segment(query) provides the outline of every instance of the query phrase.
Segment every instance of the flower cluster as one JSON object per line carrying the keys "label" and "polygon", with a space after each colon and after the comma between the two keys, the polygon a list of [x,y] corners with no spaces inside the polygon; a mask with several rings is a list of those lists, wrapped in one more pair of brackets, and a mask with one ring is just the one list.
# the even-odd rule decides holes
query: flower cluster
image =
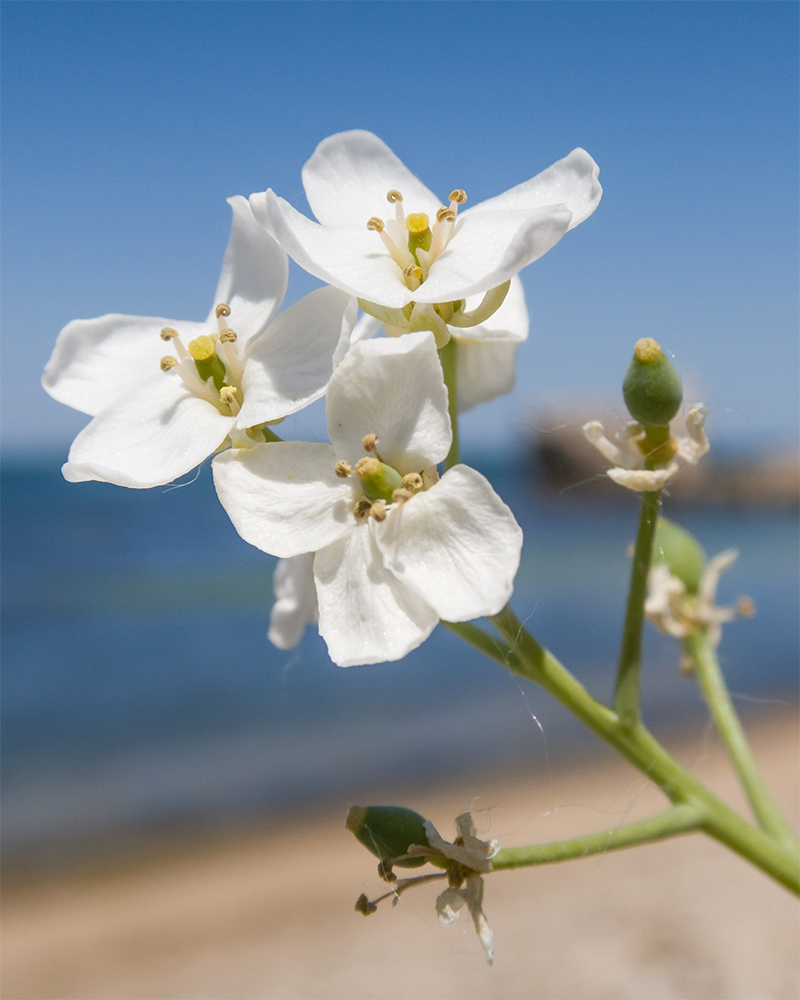
{"label": "flower cluster", "polygon": [[[49,394],[93,418],[73,443],[62,474],[70,481],[98,480],[138,489],[167,484],[211,457],[217,494],[243,539],[278,558],[270,639],[284,649],[297,643],[307,622],[317,623],[334,662],[343,665],[398,659],[425,640],[440,619],[457,622],[499,612],[511,595],[523,537],[511,512],[479,472],[448,459],[453,439],[450,415],[511,391],[516,348],[528,335],[528,317],[518,273],[593,212],[601,198],[597,164],[581,149],[504,194],[466,209],[467,193],[456,188],[442,202],[372,133],[352,130],[323,140],[303,170],[303,184],[317,223],[306,218],[271,191],[229,199],[234,218],[220,278],[205,322],[113,315],[71,322],[62,330],[42,380]],[[280,440],[273,427],[325,395],[330,444]],[[326,284],[281,313],[290,258]],[[447,383],[438,351],[454,341],[455,376]]]}

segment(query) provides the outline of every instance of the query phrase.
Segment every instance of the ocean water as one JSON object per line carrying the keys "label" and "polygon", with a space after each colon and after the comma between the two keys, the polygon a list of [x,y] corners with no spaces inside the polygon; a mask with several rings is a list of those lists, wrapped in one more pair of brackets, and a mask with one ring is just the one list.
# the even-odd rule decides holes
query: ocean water
{"label": "ocean water", "polygon": [[[26,861],[132,831],[233,824],[317,801],[356,801],[363,793],[496,770],[546,768],[562,756],[594,753],[594,739],[538,689],[511,676],[442,629],[400,663],[341,669],[331,665],[320,637],[308,630],[296,651],[279,651],[266,641],[274,561],[239,539],[216,499],[207,467],[188,486],[142,491],[64,482],[54,463],[5,465],[2,478],[3,834],[7,858]],[[638,503],[633,495],[614,506],[598,506],[568,496],[543,501],[528,476],[477,461],[515,512],[527,539],[512,606],[531,628],[596,695],[606,698],[611,690],[629,568],[626,548],[635,531]],[[684,510],[665,511],[697,535],[710,555],[733,545],[741,558],[719,587],[723,603],[747,592],[757,604],[757,617],[728,627],[720,650],[728,681],[744,710],[798,700],[798,524],[794,512]],[[703,726],[707,717],[693,683],[679,677],[675,644],[647,627],[644,679],[646,717],[657,726]]]}

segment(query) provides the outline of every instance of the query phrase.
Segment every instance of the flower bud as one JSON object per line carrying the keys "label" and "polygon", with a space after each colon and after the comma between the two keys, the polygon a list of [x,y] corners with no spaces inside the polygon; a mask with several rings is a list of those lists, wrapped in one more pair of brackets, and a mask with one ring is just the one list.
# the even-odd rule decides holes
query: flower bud
{"label": "flower bud", "polygon": [[689,533],[674,523],[665,519],[659,519],[654,539],[653,564],[664,563],[672,576],[682,580],[689,594],[696,594],[707,562],[706,554],[699,542]]}
{"label": "flower bud", "polygon": [[656,341],[650,338],[643,338],[636,342],[634,353],[623,383],[623,393],[626,405],[633,419],[645,427],[656,426],[667,426],[676,415],[682,402],[682,385],[679,373]]}
{"label": "flower bud", "polygon": [[[411,845],[429,846],[424,826],[426,820],[414,811],[400,807],[388,806],[378,806],[370,807],[352,806],[347,815],[346,826],[367,849],[381,860],[388,858],[392,859],[403,857]],[[419,857],[395,862],[396,867],[414,868],[427,864],[427,858]]]}

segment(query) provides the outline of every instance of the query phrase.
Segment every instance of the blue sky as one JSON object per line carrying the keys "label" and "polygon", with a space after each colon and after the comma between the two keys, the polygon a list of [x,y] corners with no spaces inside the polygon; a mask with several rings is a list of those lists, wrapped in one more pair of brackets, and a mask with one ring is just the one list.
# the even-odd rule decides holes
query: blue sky
{"label": "blue sky", "polygon": [[[517,387],[511,396],[472,412],[462,432],[480,445],[513,445],[529,429],[593,406],[601,418],[621,407],[621,380],[636,338],[653,335],[673,354],[686,379],[687,398],[706,400],[711,437],[730,444],[778,446],[797,439],[798,309],[798,5],[788,2],[368,2],[4,2],[3,6],[3,446],[10,451],[65,450],[86,419],[47,398],[38,381],[59,329],[71,319],[116,312],[202,320],[211,302],[230,221],[225,198],[271,187],[306,212],[299,170],[322,137],[351,127],[374,130],[436,192],[465,187],[473,204],[526,179],[580,145],[599,162],[605,194],[598,212],[524,273],[532,335],[520,352]],[[292,265],[289,302],[317,284]],[[318,413],[298,419],[296,434],[321,434]]]}

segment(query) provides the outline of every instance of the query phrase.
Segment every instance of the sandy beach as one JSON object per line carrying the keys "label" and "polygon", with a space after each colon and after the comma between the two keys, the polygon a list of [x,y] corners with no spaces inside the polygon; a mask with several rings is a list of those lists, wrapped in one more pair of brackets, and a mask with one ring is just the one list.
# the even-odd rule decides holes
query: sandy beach
{"label": "sandy beach", "polygon": [[[120,864],[100,875],[91,871],[6,886],[3,917],[3,997],[7,1000],[71,998],[231,998],[528,998],[672,1000],[788,1000],[800,994],[800,940],[797,899],[723,847],[700,835],[598,857],[487,877],[484,909],[495,933],[495,965],[489,968],[468,917],[448,928],[438,926],[434,910],[436,884],[415,889],[366,919],[352,910],[359,893],[374,897],[384,891],[372,858],[344,828],[345,803],[341,809],[167,852],[154,847],[150,861]],[[600,749],[595,758],[559,770],[554,761],[546,779],[521,776],[504,783],[483,778],[474,785],[392,798],[425,814],[449,839],[456,814],[473,807],[481,835],[498,838],[503,846],[547,841],[601,829],[656,813],[663,797],[633,770]],[[792,711],[777,709],[749,726],[753,747],[771,788],[794,824],[798,815],[798,718]],[[736,780],[716,739],[708,731],[670,744],[680,758],[732,805],[745,808]]]}

